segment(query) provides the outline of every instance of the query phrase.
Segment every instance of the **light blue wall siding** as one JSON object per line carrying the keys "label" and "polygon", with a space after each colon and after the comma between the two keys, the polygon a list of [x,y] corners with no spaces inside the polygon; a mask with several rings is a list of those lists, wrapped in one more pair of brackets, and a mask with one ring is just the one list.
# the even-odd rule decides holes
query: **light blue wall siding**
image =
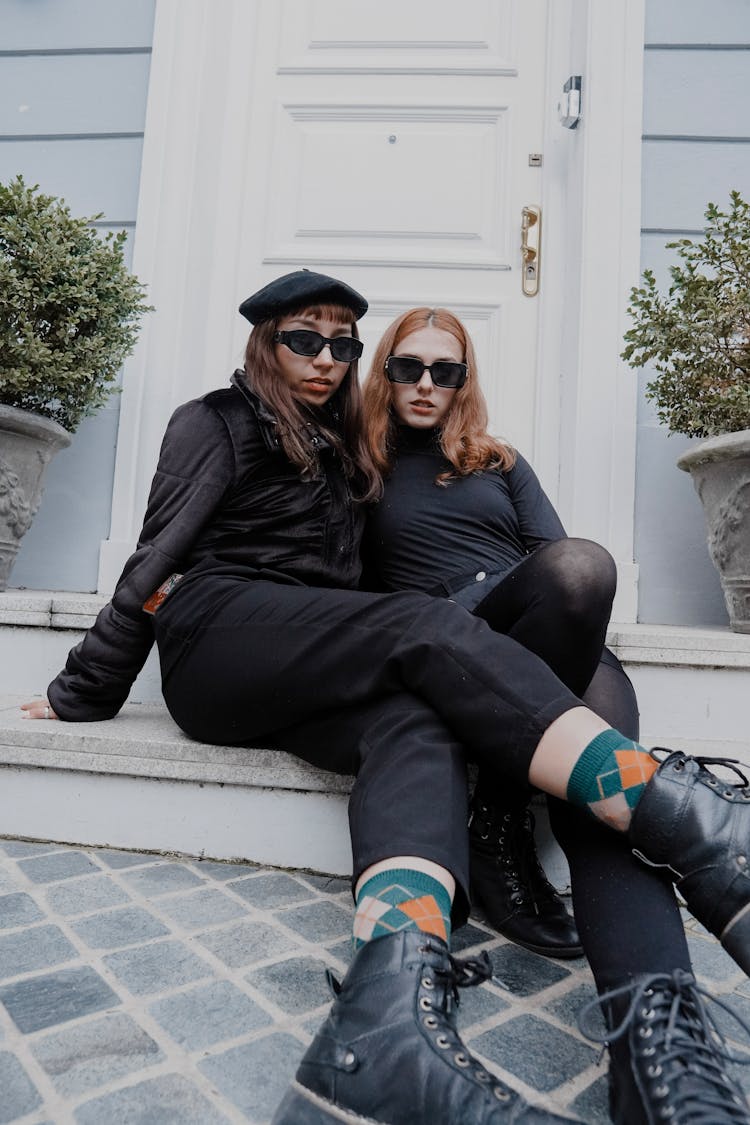
{"label": "light blue wall siding", "polygon": [[[0,0],[0,179],[5,181],[20,173],[47,193],[62,196],[75,214],[88,216],[103,213],[96,225],[104,231],[125,229],[128,233],[127,261],[130,265],[137,203],[155,4],[156,0]],[[11,586],[63,590],[96,590],[100,541],[108,536],[119,404],[116,394],[98,414],[82,423],[69,448],[56,456],[48,469],[44,497],[33,526],[24,538],[11,578]]]}
{"label": "light blue wall siding", "polygon": [[[750,2],[740,0],[646,0],[642,226],[642,268],[652,268],[661,284],[669,284],[668,268],[674,257],[664,244],[681,235],[700,236],[706,203],[728,204],[730,190],[737,189],[750,199],[750,115],[747,108],[750,85]],[[638,422],[635,549],[640,568],[639,617],[643,622],[725,626],[727,617],[718,578],[708,556],[702,510],[689,476],[676,469],[675,460],[692,442],[680,436],[669,436],[641,394]],[[642,392],[649,375],[641,373],[640,384]]]}

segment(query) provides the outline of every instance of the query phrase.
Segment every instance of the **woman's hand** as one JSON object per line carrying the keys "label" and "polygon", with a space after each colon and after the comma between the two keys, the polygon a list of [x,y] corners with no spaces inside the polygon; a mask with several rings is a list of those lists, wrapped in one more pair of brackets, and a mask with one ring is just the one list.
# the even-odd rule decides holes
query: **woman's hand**
{"label": "woman's hand", "polygon": [[24,713],[23,718],[32,719],[58,719],[58,717],[49,704],[48,699],[44,698],[27,702],[21,705],[21,709]]}

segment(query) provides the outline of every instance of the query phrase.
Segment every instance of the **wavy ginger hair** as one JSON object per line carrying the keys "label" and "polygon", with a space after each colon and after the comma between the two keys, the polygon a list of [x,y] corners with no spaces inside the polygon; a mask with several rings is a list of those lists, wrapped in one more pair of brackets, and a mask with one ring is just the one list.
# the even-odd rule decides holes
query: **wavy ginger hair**
{"label": "wavy ginger hair", "polygon": [[453,313],[446,309],[421,307],[409,310],[401,315],[387,328],[378,345],[363,390],[367,440],[372,458],[378,469],[385,475],[392,468],[395,456],[397,419],[394,411],[392,386],[385,371],[385,362],[403,339],[420,329],[431,327],[447,332],[458,341],[467,366],[467,379],[463,386],[456,391],[453,402],[440,430],[440,447],[453,469],[438,476],[436,483],[443,485],[453,478],[488,469],[508,470],[515,463],[515,450],[487,433],[488,413],[485,399],[479,384],[477,361],[471,340],[463,324]]}

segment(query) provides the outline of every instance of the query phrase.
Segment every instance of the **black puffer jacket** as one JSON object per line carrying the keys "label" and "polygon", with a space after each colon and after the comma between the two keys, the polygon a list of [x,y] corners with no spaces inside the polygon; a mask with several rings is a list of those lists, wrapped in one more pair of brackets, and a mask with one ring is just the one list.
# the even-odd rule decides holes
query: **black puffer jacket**
{"label": "black puffer jacket", "polygon": [[112,597],[82,641],[70,651],[65,669],[50,683],[47,696],[58,717],[70,721],[89,721],[110,718],[119,711],[153,644],[152,618],[141,609],[144,602],[171,573],[231,571],[249,579],[260,576],[287,583],[346,588],[356,588],[360,573],[359,550],[363,518],[360,505],[354,504],[337,454],[319,435],[310,436],[319,448],[321,472],[314,480],[302,480],[277,441],[275,418],[245,384],[243,372],[236,372],[230,388],[214,391],[177,409],[167,427],[137,548],[125,566]]}

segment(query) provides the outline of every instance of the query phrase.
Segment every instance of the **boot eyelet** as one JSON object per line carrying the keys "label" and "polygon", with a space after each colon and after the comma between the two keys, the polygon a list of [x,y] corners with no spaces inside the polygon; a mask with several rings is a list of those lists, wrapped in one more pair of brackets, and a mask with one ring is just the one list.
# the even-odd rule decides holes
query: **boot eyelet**
{"label": "boot eyelet", "polygon": [[660,1112],[660,1117],[663,1119],[667,1119],[673,1117],[675,1111],[673,1107],[664,1107]]}
{"label": "boot eyelet", "polygon": [[431,1015],[424,1018],[423,1021],[424,1026],[430,1030],[433,1030],[439,1026],[439,1022],[436,1016]]}
{"label": "boot eyelet", "polygon": [[347,1051],[344,1057],[344,1064],[347,1066],[352,1066],[356,1060],[355,1052],[351,1051]]}
{"label": "boot eyelet", "polygon": [[669,1092],[669,1087],[666,1085],[656,1086],[654,1090],[654,1095],[659,1098],[664,1098],[668,1096]]}
{"label": "boot eyelet", "polygon": [[498,1101],[505,1103],[511,1100],[511,1096],[508,1090],[496,1085],[493,1089],[494,1095]]}
{"label": "boot eyelet", "polygon": [[435,985],[433,979],[428,977],[423,977],[421,981],[422,986],[427,989],[434,989]]}
{"label": "boot eyelet", "polygon": [[477,1080],[482,1083],[487,1083],[491,1081],[491,1075],[485,1071],[481,1069],[476,1074]]}
{"label": "boot eyelet", "polygon": [[649,1057],[653,1056],[656,1052],[656,1048],[652,1047],[646,1047],[641,1053],[643,1057]]}
{"label": "boot eyelet", "polygon": [[734,799],[734,789],[728,788],[724,790],[722,795],[728,799]]}
{"label": "boot eyelet", "polygon": [[431,1000],[427,997],[420,997],[419,1002],[419,1007],[424,1011],[432,1011],[432,1005]]}
{"label": "boot eyelet", "polygon": [[744,855],[739,855],[737,858],[737,865],[741,867],[747,866],[747,857]]}
{"label": "boot eyelet", "polygon": [[644,1028],[640,1028],[638,1033],[641,1038],[650,1038],[653,1034],[653,1029],[649,1027],[650,1028]]}
{"label": "boot eyelet", "polygon": [[711,787],[716,788],[719,783],[717,777],[711,776],[706,780],[706,784]]}
{"label": "boot eyelet", "polygon": [[450,1040],[446,1036],[441,1034],[436,1039],[436,1044],[442,1051],[450,1047]]}
{"label": "boot eyelet", "polygon": [[644,1019],[650,1020],[655,1017],[655,1013],[653,1009],[645,1008],[641,1010],[641,1014]]}
{"label": "boot eyelet", "polygon": [[657,1078],[661,1076],[662,1072],[662,1067],[658,1064],[654,1065],[649,1065],[647,1068],[647,1075],[652,1078]]}
{"label": "boot eyelet", "polygon": [[468,1067],[470,1064],[470,1059],[466,1055],[461,1052],[459,1052],[454,1056],[454,1060],[459,1067],[464,1068]]}

